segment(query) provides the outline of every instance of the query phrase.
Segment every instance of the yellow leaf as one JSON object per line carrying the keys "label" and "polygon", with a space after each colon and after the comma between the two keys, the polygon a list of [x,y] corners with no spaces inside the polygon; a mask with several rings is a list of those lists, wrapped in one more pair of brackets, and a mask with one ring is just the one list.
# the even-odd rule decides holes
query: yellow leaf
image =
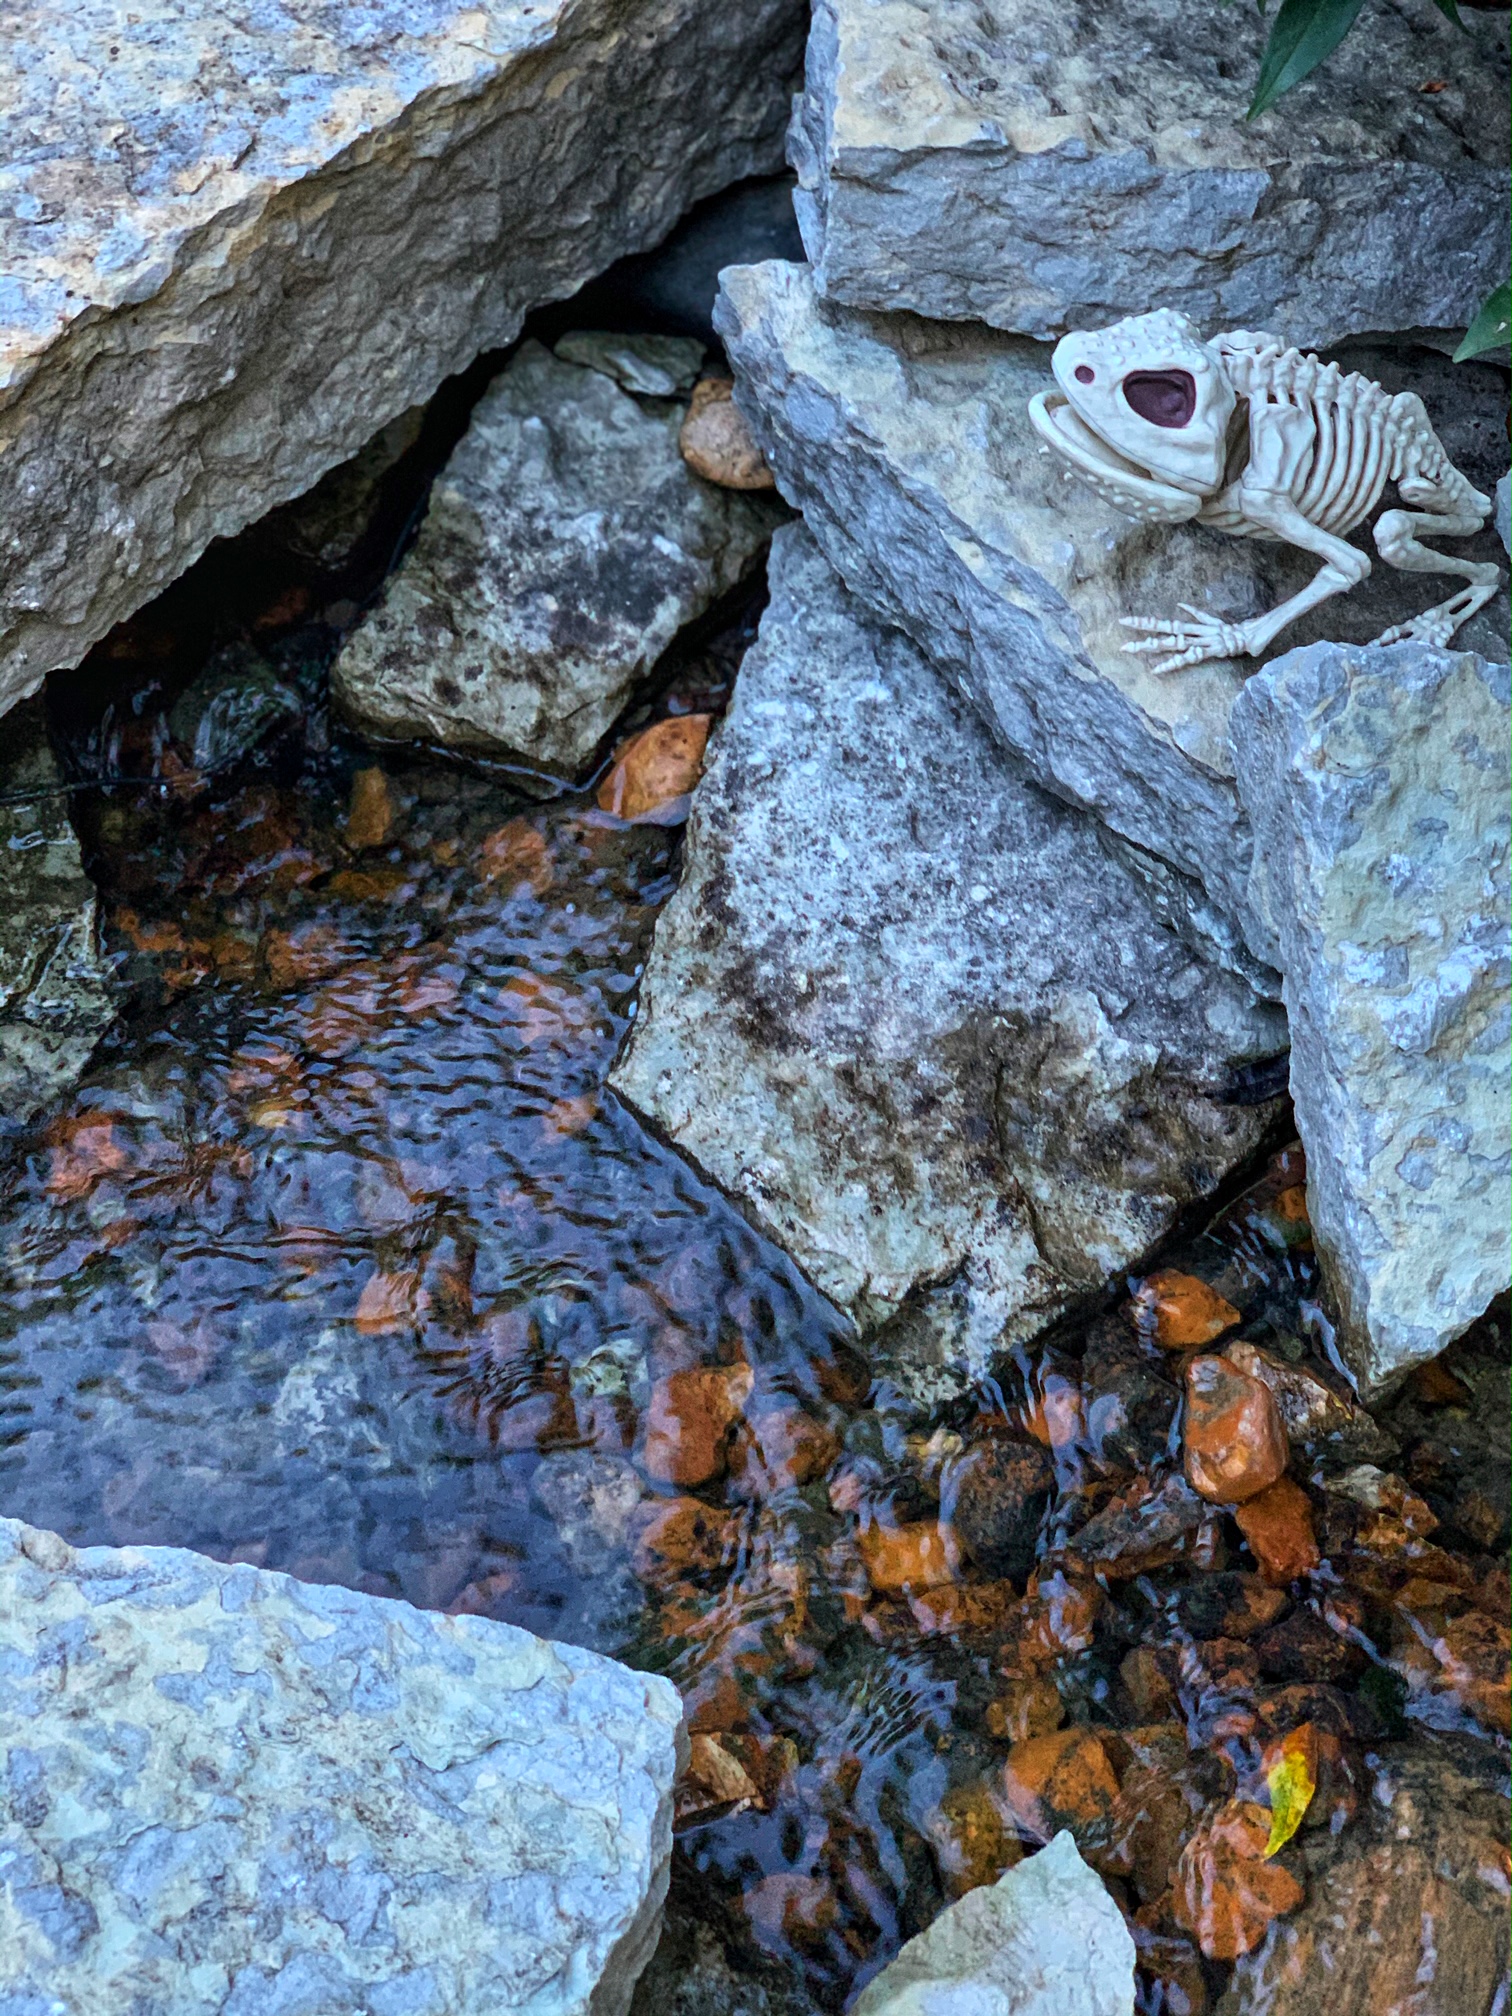
{"label": "yellow leaf", "polygon": [[1317,1746],[1315,1731],[1310,1723],[1292,1731],[1266,1752],[1266,1774],[1271,1803],[1271,1829],[1264,1853],[1266,1860],[1272,1857],[1296,1834],[1316,1790]]}

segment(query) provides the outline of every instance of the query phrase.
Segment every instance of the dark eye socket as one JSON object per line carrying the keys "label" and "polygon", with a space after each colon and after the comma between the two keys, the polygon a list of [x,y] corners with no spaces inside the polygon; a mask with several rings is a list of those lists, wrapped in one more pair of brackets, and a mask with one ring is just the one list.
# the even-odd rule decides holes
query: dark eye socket
{"label": "dark eye socket", "polygon": [[1132,410],[1143,419],[1162,428],[1181,429],[1192,419],[1196,403],[1196,390],[1194,378],[1184,370],[1172,369],[1163,371],[1130,373],[1123,381],[1122,388],[1125,399]]}
{"label": "dark eye socket", "polygon": [[1091,367],[1084,364],[1076,367],[1074,375],[1078,382],[1087,386],[1095,381],[1095,373]]}

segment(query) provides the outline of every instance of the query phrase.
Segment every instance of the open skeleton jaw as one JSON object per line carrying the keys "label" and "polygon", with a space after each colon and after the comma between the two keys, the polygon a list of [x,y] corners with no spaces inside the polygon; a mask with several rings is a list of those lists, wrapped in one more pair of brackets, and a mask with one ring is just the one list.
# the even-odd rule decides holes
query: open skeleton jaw
{"label": "open skeleton jaw", "polygon": [[1260,655],[1298,616],[1366,579],[1372,563],[1345,535],[1371,515],[1392,480],[1409,509],[1384,511],[1373,530],[1380,557],[1401,570],[1461,574],[1469,584],[1453,596],[1373,641],[1384,644],[1409,638],[1442,645],[1497,592],[1500,568],[1427,548],[1417,534],[1465,537],[1481,527],[1492,505],[1449,460],[1416,393],[1390,394],[1373,381],[1249,331],[1229,332],[1204,343],[1185,316],[1159,311],[1063,338],[1051,356],[1057,390],[1036,394],[1028,411],[1039,436],[1105,499],[1146,523],[1197,520],[1234,536],[1283,541],[1316,554],[1323,564],[1309,586],[1260,617],[1234,624],[1182,604],[1187,620],[1121,618],[1138,636],[1125,650],[1159,658],[1152,670],[1162,674],[1207,660]]}

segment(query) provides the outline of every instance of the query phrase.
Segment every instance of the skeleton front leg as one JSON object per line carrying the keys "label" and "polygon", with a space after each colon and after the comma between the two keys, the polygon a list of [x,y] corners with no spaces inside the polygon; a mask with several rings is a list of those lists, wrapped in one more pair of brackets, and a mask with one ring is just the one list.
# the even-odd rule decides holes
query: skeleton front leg
{"label": "skeleton front leg", "polygon": [[1316,554],[1325,562],[1311,584],[1264,615],[1234,624],[1182,603],[1189,622],[1122,618],[1125,627],[1144,633],[1124,647],[1134,654],[1165,654],[1152,669],[1159,675],[1209,660],[1260,655],[1286,627],[1318,604],[1359,584],[1371,573],[1370,560],[1355,547],[1315,526],[1297,508],[1291,495],[1302,474],[1317,431],[1311,414],[1304,409],[1252,399],[1250,418],[1251,455],[1243,477],[1202,513],[1252,536],[1258,532]]}
{"label": "skeleton front leg", "polygon": [[1307,586],[1263,615],[1235,624],[1182,604],[1190,620],[1165,622],[1124,618],[1123,626],[1145,633],[1123,647],[1132,654],[1170,653],[1152,668],[1159,675],[1209,660],[1261,655],[1287,626],[1327,599],[1359,585],[1371,572],[1371,561],[1356,548],[1315,528],[1287,498],[1270,501],[1263,521],[1248,509],[1246,515],[1280,540],[1321,555],[1325,563]]}

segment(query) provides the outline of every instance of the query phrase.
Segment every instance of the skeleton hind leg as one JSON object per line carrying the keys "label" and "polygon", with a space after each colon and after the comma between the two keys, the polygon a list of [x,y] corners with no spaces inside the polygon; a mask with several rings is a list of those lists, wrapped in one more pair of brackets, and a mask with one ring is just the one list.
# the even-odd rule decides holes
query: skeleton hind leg
{"label": "skeleton hind leg", "polygon": [[1421,531],[1434,536],[1465,537],[1479,530],[1486,515],[1469,500],[1484,501],[1466,485],[1466,496],[1456,496],[1423,484],[1410,486],[1419,493],[1411,501],[1427,501],[1426,493],[1443,500],[1440,510],[1394,510],[1383,513],[1374,528],[1374,540],[1383,560],[1400,571],[1459,574],[1470,584],[1411,620],[1391,627],[1373,641],[1383,645],[1410,639],[1436,645],[1448,645],[1459,628],[1494,596],[1502,580],[1501,570],[1494,564],[1442,553],[1421,543],[1417,535]]}

